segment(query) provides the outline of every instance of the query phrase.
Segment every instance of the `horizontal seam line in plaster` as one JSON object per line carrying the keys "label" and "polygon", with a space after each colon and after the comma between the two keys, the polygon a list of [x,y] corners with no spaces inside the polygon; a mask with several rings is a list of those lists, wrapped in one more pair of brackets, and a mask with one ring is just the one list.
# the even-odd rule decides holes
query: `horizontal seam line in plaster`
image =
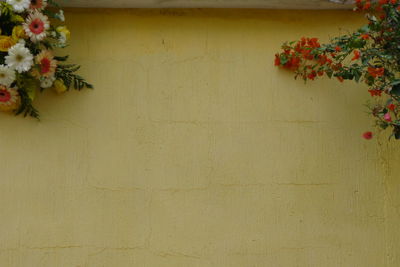
{"label": "horizontal seam line in plaster", "polygon": [[326,186],[335,185],[335,183],[277,183],[277,185],[284,186]]}
{"label": "horizontal seam line in plaster", "polygon": [[255,121],[207,121],[187,120],[178,121],[172,120],[150,120],[151,123],[176,124],[192,124],[196,125],[213,124],[231,123],[242,124],[258,124],[275,123],[279,123],[298,124],[309,124],[326,123],[323,121],[318,121],[296,120],[277,120]]}
{"label": "horizontal seam line in plaster", "polygon": [[181,257],[195,259],[201,259],[201,257],[197,255],[191,255],[179,252],[171,251],[155,251],[142,246],[132,247],[108,247],[86,246],[70,245],[68,246],[59,246],[37,247],[30,247],[26,246],[15,248],[0,248],[0,251],[17,251],[21,249],[36,250],[45,250],[68,249],[99,249],[99,251],[88,255],[93,256],[103,253],[107,250],[119,250],[123,251],[136,250],[149,250],[153,254],[162,257]]}
{"label": "horizontal seam line in plaster", "polygon": [[152,190],[150,191],[173,192],[173,193],[180,192],[203,191],[214,189],[229,188],[259,187],[276,186],[276,185],[281,186],[326,186],[337,185],[334,183],[275,183],[267,184],[258,183],[254,184],[212,184],[204,187],[182,188],[162,188],[158,189],[150,188],[122,188],[112,188],[93,186],[94,189],[102,191],[119,192],[123,193],[126,192],[143,191],[147,191]]}

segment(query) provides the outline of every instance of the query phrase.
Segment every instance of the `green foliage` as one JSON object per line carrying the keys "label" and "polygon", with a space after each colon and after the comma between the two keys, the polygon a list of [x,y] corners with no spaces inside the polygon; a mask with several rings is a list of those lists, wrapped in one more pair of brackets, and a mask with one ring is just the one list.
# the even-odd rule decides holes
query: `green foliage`
{"label": "green foliage", "polygon": [[[377,120],[376,125],[382,129],[391,129],[394,137],[400,140],[400,1],[390,0],[382,0],[370,7],[370,1],[356,0],[356,10],[365,10],[369,12],[366,16],[368,23],[352,33],[332,38],[330,42],[325,44],[320,44],[316,38],[303,38],[297,42],[287,42],[282,46],[283,52],[276,55],[275,64],[295,72],[295,77],[301,76],[305,80],[313,80],[320,76],[325,75],[330,78],[335,77],[341,81],[348,80],[365,83],[369,87],[368,91],[375,100],[374,104],[369,105],[372,114]],[[382,100],[386,101],[387,105],[382,105]]]}
{"label": "green foliage", "polygon": [[80,66],[75,64],[62,65],[60,64],[57,69],[56,72],[56,78],[62,80],[67,87],[68,88],[72,87],[77,90],[81,90],[84,88],[88,88],[93,89],[93,85],[89,84],[84,78],[74,73],[77,72],[80,68]]}

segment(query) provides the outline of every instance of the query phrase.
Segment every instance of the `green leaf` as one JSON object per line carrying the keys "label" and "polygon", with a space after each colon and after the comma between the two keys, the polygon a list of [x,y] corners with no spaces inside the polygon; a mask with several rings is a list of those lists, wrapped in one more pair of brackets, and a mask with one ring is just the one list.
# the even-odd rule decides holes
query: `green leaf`
{"label": "green leaf", "polygon": [[400,83],[400,79],[395,79],[397,80],[393,80],[391,84],[394,85],[392,86],[399,85]]}
{"label": "green leaf", "polygon": [[365,40],[361,39],[360,40],[357,36],[356,38],[351,40],[349,43],[349,47],[352,48],[363,48],[365,46],[366,42]]}
{"label": "green leaf", "polygon": [[287,59],[286,55],[282,54],[280,56],[280,61],[282,65],[285,65],[288,61],[288,57]]}
{"label": "green leaf", "polygon": [[393,86],[391,91],[390,92],[391,95],[400,96],[400,84],[397,84]]}

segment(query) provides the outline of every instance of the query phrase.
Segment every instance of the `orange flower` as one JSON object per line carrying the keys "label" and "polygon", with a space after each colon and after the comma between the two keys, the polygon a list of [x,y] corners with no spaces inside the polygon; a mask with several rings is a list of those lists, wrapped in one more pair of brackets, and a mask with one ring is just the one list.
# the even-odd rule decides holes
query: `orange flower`
{"label": "orange flower", "polygon": [[371,76],[375,78],[378,77],[379,77],[384,75],[384,71],[385,71],[383,67],[382,68],[378,68],[368,67],[368,72]]}
{"label": "orange flower", "polygon": [[370,9],[371,7],[371,2],[369,1],[367,1],[364,6],[363,9],[366,10]]}
{"label": "orange flower", "polygon": [[365,40],[369,39],[370,38],[369,34],[362,34],[360,37]]}
{"label": "orange flower", "polygon": [[53,76],[57,67],[57,61],[55,60],[53,55],[51,51],[47,50],[43,50],[35,57],[35,61],[37,65],[37,68],[33,69],[32,72],[33,76],[37,77],[38,78],[45,77],[49,78]]}
{"label": "orange flower", "polygon": [[397,4],[397,0],[391,0],[391,4]]}
{"label": "orange flower", "polygon": [[358,60],[360,58],[360,54],[361,55],[359,50],[355,50],[353,51],[354,55],[352,59],[354,62],[354,60]]}

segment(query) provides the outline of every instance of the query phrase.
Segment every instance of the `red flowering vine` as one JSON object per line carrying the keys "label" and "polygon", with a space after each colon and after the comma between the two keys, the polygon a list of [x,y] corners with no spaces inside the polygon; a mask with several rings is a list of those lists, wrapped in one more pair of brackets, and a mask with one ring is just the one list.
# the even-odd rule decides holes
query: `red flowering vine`
{"label": "red flowering vine", "polygon": [[[393,135],[396,139],[400,139],[400,0],[381,0],[377,1],[363,0],[355,0],[355,11],[367,11],[368,24],[353,33],[333,38],[328,44],[321,44],[317,38],[302,38],[298,41],[288,42],[282,45],[283,52],[275,54],[275,65],[293,71],[296,78],[300,77],[305,80],[314,80],[320,76],[335,77],[341,82],[345,80],[353,80],[357,82],[364,82],[368,87],[368,91],[374,100],[374,104],[370,105],[370,114],[376,118],[376,125],[383,129],[391,129]],[[372,139],[373,133],[367,132],[362,136],[366,139]]]}

